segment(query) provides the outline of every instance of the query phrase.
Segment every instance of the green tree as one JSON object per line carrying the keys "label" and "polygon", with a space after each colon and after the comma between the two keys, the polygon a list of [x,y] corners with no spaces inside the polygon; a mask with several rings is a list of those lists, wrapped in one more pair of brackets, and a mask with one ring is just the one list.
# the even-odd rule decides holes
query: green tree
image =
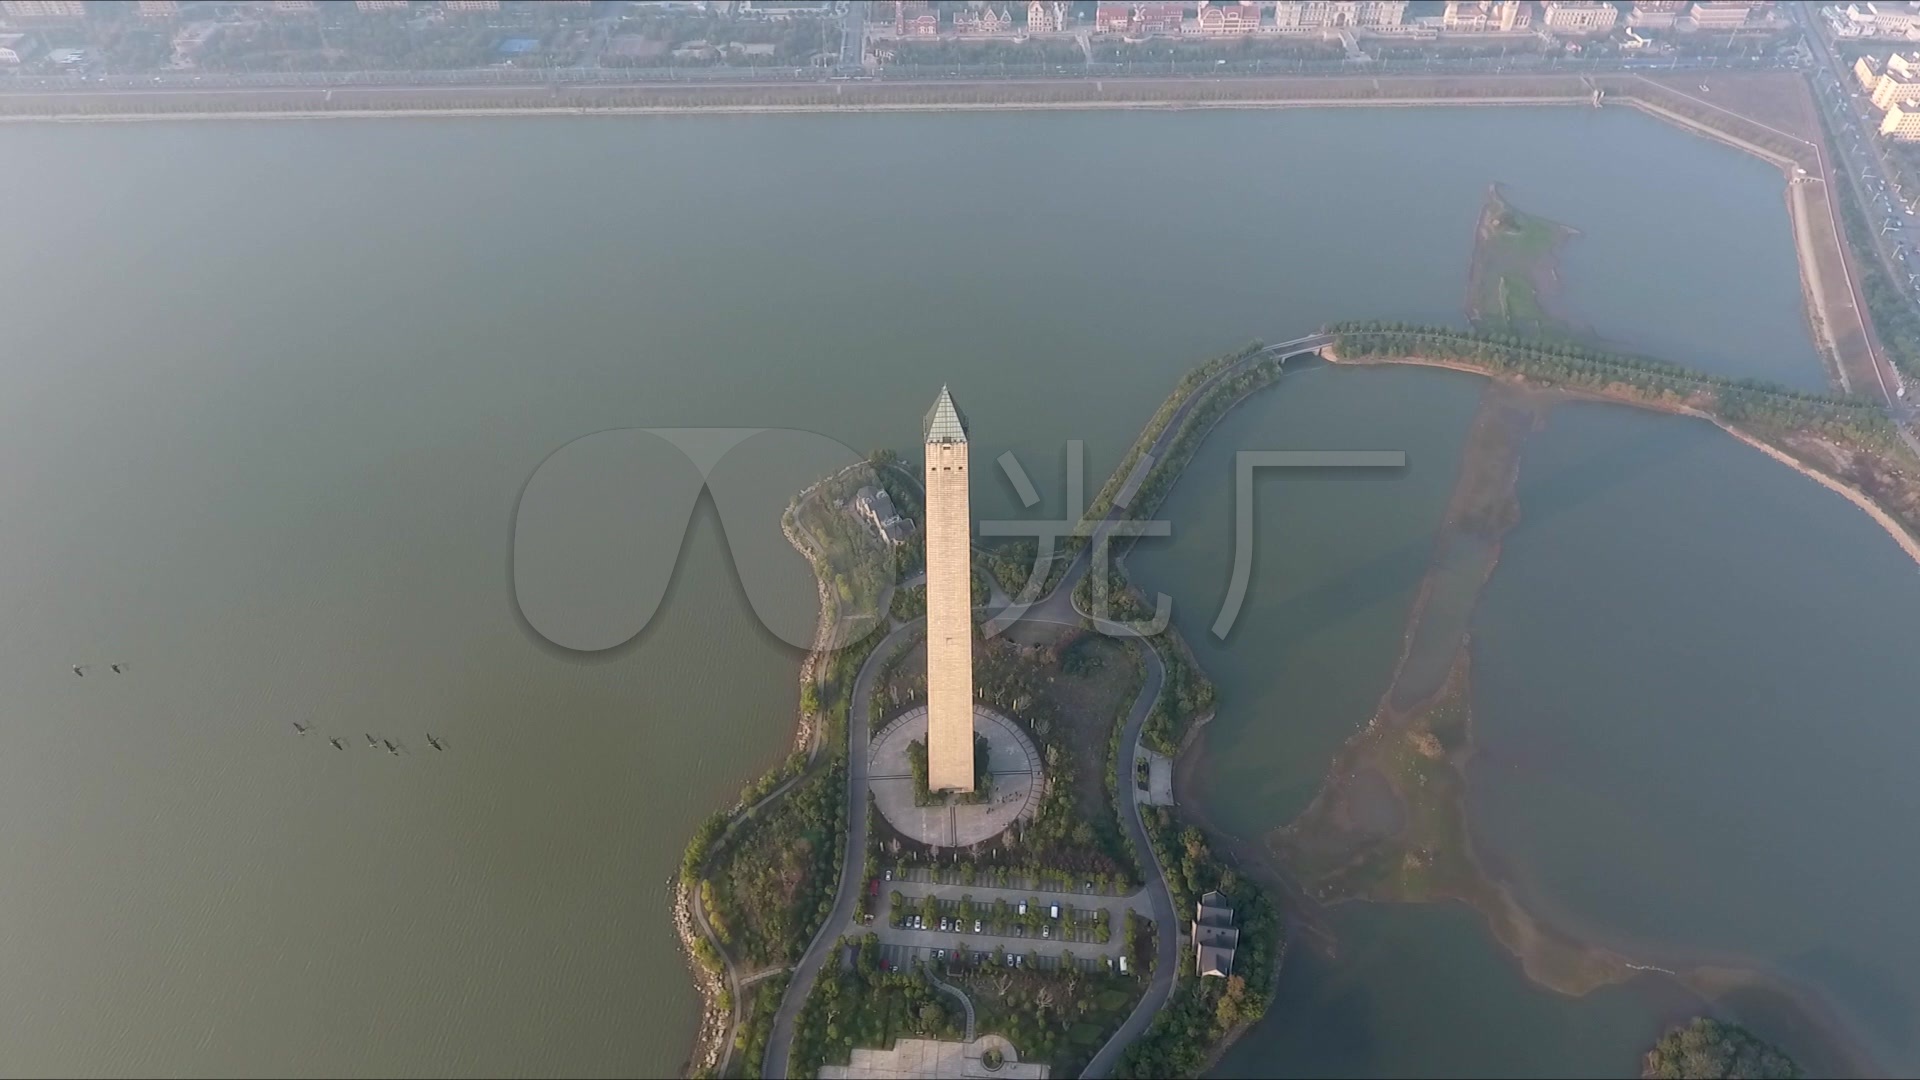
{"label": "green tree", "polygon": [[1708,1080],[1712,1078],[1740,1078],[1744,1080],[1787,1080],[1801,1076],[1799,1066],[1785,1053],[1759,1039],[1742,1027],[1707,1018],[1696,1018],[1688,1024],[1670,1031],[1645,1055],[1642,1076],[1662,1080]]}

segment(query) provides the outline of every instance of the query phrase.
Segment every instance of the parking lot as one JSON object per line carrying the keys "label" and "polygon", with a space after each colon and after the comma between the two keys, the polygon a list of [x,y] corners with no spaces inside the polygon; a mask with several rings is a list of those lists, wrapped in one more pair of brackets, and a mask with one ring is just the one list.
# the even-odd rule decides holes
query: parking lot
{"label": "parking lot", "polygon": [[1146,918],[1144,895],[1119,896],[888,880],[877,882],[873,921],[867,927],[880,938],[883,961],[907,967],[915,960],[941,963],[990,964],[1058,969],[1069,952],[1082,970],[1104,970],[1117,964],[1125,948],[1126,916],[1130,910]]}

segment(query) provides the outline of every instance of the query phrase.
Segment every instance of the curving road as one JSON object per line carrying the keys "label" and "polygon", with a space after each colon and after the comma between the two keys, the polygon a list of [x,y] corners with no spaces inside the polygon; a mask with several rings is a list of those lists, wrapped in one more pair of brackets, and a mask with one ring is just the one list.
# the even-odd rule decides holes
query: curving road
{"label": "curving road", "polygon": [[789,1075],[789,1057],[798,1016],[827,957],[836,954],[838,941],[852,924],[864,873],[868,826],[867,807],[870,703],[873,684],[883,660],[897,650],[925,619],[917,619],[894,628],[875,648],[861,668],[854,683],[847,724],[847,840],[835,905],[801,958],[778,1009],[765,1056],[764,1075],[781,1078]]}
{"label": "curving road", "polygon": [[[1054,589],[1045,596],[1027,605],[1005,604],[985,623],[984,630],[991,637],[1023,619],[1030,621],[1077,624],[1080,615],[1073,601],[1075,587],[1088,570],[1090,552],[1108,540],[1116,522],[1128,516],[1126,508],[1114,505],[1094,526],[1085,545],[1080,549]],[[1265,347],[1243,359],[1222,369],[1194,388],[1145,451],[1156,462],[1163,457],[1191,413],[1214,387],[1266,359],[1277,357],[1281,360],[1318,351],[1333,342],[1333,335],[1313,334]]]}
{"label": "curving road", "polygon": [[[867,835],[869,717],[873,684],[883,660],[897,650],[923,619],[896,626],[869,655],[854,682],[848,721],[847,845],[834,907],[802,957],[775,1017],[765,1060],[765,1076],[787,1077],[798,1016],[826,960],[837,954],[838,941],[850,930],[863,881]],[[1156,927],[1157,959],[1149,986],[1133,1012],[1091,1061],[1082,1075],[1095,1078],[1109,1075],[1127,1047],[1145,1031],[1171,995],[1178,964],[1178,924],[1163,871],[1148,837],[1133,782],[1119,783],[1125,827],[1139,855]],[[1073,601],[1073,590],[1088,568],[1088,551],[1108,538],[1116,522],[1127,515],[1124,507],[1115,506],[1095,525],[1085,546],[1051,593],[1029,605],[1003,605],[986,627],[993,634],[1021,620],[1079,627],[1084,615]],[[1211,376],[1189,395],[1145,452],[1159,460],[1207,391],[1263,359],[1314,353],[1332,341],[1331,335],[1316,334],[1269,346]],[[1144,637],[1121,625],[1102,623],[1105,631],[1141,640],[1146,677],[1126,721],[1121,740],[1121,763],[1133,761],[1143,726],[1164,685],[1165,668],[1158,653]]]}
{"label": "curving road", "polygon": [[1108,1077],[1128,1046],[1144,1033],[1170,997],[1178,967],[1178,925],[1165,877],[1144,825],[1130,763],[1134,758],[1143,726],[1164,685],[1165,666],[1151,643],[1140,637],[1146,677],[1129,715],[1121,739],[1121,756],[1115,766],[1122,771],[1116,788],[1124,793],[1125,825],[1147,879],[1147,890],[1156,926],[1156,961],[1149,987],[1132,1013],[1083,1070],[1084,1078]]}

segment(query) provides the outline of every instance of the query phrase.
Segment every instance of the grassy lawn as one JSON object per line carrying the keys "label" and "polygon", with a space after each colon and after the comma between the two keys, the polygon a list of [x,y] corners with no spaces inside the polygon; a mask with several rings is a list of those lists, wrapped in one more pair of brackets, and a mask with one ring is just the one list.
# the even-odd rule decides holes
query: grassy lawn
{"label": "grassy lawn", "polygon": [[1563,338],[1571,332],[1551,311],[1546,292],[1558,281],[1555,267],[1560,247],[1578,232],[1562,224],[1515,208],[1497,185],[1490,189],[1477,230],[1470,274],[1469,318],[1483,331]]}

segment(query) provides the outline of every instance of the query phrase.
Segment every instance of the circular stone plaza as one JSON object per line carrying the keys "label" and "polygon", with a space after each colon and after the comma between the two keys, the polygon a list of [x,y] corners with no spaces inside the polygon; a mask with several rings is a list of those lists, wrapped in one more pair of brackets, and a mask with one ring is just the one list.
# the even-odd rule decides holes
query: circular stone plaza
{"label": "circular stone plaza", "polygon": [[903,836],[937,848],[965,847],[990,839],[1021,818],[1031,818],[1036,811],[1041,791],[1041,762],[1033,743],[1015,722],[977,703],[973,709],[974,732],[988,740],[988,772],[991,777],[989,798],[981,803],[962,802],[958,797],[937,796],[931,805],[918,807],[908,748],[914,740],[925,744],[928,738],[928,708],[916,706],[896,718],[874,735],[870,751],[869,787],[878,808],[889,824]]}

